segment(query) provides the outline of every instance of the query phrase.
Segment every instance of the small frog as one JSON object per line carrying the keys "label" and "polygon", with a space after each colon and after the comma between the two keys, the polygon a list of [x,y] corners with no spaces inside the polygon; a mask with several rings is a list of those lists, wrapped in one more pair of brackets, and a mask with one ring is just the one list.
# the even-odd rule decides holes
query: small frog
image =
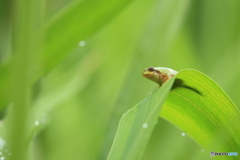
{"label": "small frog", "polygon": [[172,69],[164,67],[151,67],[144,69],[142,73],[142,75],[148,79],[150,79],[152,81],[157,82],[155,83],[159,84],[159,88],[160,87],[174,76],[178,73],[178,72]]}
{"label": "small frog", "polygon": [[[150,80],[155,82],[160,85],[158,86],[160,87],[166,83],[169,80],[177,74],[178,72],[172,69],[163,67],[150,67],[143,70],[142,75],[148,79],[150,79]],[[171,89],[172,90],[176,89],[177,88],[182,88],[190,90],[202,96],[203,96],[203,93],[199,91],[199,90],[195,88],[185,84],[185,83],[182,79],[176,78],[175,79],[173,85]]]}

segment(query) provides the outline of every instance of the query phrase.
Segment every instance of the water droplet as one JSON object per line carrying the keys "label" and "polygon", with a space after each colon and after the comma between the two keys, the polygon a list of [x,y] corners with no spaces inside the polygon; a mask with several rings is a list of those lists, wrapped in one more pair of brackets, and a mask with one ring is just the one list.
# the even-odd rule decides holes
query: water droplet
{"label": "water droplet", "polygon": [[141,126],[145,129],[148,128],[148,124],[146,123],[145,123]]}
{"label": "water droplet", "polygon": [[35,121],[35,125],[37,126],[41,123],[39,121]]}
{"label": "water droplet", "polygon": [[0,160],[5,160],[5,157],[1,157]]}
{"label": "water droplet", "polygon": [[181,135],[184,136],[187,134],[183,132],[182,131]]}
{"label": "water droplet", "polygon": [[80,47],[82,47],[86,45],[86,42],[84,41],[80,41],[79,44]]}
{"label": "water droplet", "polygon": [[201,149],[201,152],[204,152],[205,149]]}
{"label": "water droplet", "polygon": [[4,139],[0,138],[0,150],[2,150],[6,142]]}

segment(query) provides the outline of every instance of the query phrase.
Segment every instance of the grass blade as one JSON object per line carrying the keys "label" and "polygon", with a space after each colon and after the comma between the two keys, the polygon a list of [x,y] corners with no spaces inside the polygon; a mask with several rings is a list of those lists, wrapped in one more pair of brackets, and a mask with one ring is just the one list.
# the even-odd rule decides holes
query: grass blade
{"label": "grass blade", "polygon": [[[72,50],[78,46],[79,41],[87,39],[98,31],[109,22],[118,14],[128,5],[134,0],[120,0],[114,1],[105,0],[101,1],[95,0],[89,0],[83,2],[79,0],[74,2],[61,11],[58,15],[49,22],[43,30],[40,35],[46,36],[45,42],[46,46],[45,50],[41,56],[37,55],[44,63],[38,65],[42,67],[31,67],[34,69],[31,74],[30,83],[33,83],[39,78],[53,68],[63,60],[70,54]],[[0,67],[0,73],[1,77],[0,82],[0,95],[1,99],[0,104],[0,110],[5,107],[9,102],[9,94],[8,90],[9,86],[8,80],[9,78],[9,71],[13,63],[15,57],[14,56],[10,62]],[[40,38],[36,36],[35,39]],[[37,33],[41,30],[40,28]]]}
{"label": "grass blade", "polygon": [[71,5],[67,8],[52,21],[48,26],[46,30],[47,33],[46,38],[46,51],[44,54],[44,58],[46,61],[45,65],[45,69],[48,70],[57,64],[68,55],[70,51],[77,47],[79,41],[85,40],[91,36],[99,30],[110,21],[128,5],[134,0],[118,0],[114,1],[104,0],[102,1],[94,0],[83,1],[77,1]]}
{"label": "grass blade", "polygon": [[235,105],[222,89],[212,80],[208,77],[202,73],[198,71],[190,69],[186,69],[179,72],[175,79],[182,79],[185,86],[190,86],[196,90],[200,91],[201,95],[194,91],[183,87],[178,87],[170,92],[165,104],[160,114],[163,118],[169,121],[184,131],[189,136],[201,146],[206,149],[210,151],[221,152],[240,152],[240,139],[239,135],[240,131],[240,113],[238,109]]}
{"label": "grass blade", "polygon": [[[169,121],[182,130],[202,147],[208,151],[223,152],[240,152],[240,139],[239,135],[240,131],[240,113],[238,109],[235,105],[222,89],[212,80],[201,72],[191,69],[187,69],[179,72],[176,77],[174,84],[165,102],[165,99],[172,84],[173,79],[168,83],[145,99],[122,116],[111,150],[109,154],[108,160],[117,159],[129,159],[133,160],[139,158],[151,133],[157,118],[156,114],[164,102],[164,106],[160,113],[160,116]],[[230,157],[233,159],[237,157]]]}
{"label": "grass blade", "polygon": [[132,160],[140,158],[147,142],[150,136],[158,118],[158,114],[169,92],[173,82],[172,78],[167,84],[155,91],[145,99],[138,104],[123,115],[120,121],[118,129],[113,143],[112,148],[108,156],[108,160],[118,160],[122,159],[127,160]]}

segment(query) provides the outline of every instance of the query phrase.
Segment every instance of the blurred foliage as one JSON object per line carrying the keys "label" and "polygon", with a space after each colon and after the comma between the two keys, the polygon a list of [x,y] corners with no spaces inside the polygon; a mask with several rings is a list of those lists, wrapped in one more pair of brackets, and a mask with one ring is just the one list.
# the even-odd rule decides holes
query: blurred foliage
{"label": "blurred foliage", "polygon": [[[106,159],[115,134],[121,115],[158,87],[154,84],[141,77],[141,70],[149,66],[161,66],[179,70],[186,68],[192,68],[200,70],[216,81],[228,94],[238,107],[240,103],[239,95],[240,85],[237,80],[240,76],[240,69],[238,65],[240,61],[240,1],[236,0],[222,1],[214,0],[210,1],[204,0],[184,0],[180,1],[156,0],[145,1],[141,0],[130,1],[126,0],[105,1],[89,0],[51,0],[47,1],[19,0],[14,1],[2,0],[0,4],[0,100],[0,109],[9,106],[5,119],[1,123],[0,134],[5,148],[10,140],[16,142],[23,137],[22,133],[27,132],[27,138],[30,145],[27,151],[28,159],[41,160],[47,160]],[[210,159],[209,152],[200,147],[186,136],[181,136],[181,132],[171,124],[159,118],[159,122],[155,129],[144,154],[142,159],[165,159],[169,160],[182,159]],[[12,115],[17,115],[20,119],[14,119]],[[5,154],[11,158],[11,152]],[[10,130],[11,136],[7,137]]]}

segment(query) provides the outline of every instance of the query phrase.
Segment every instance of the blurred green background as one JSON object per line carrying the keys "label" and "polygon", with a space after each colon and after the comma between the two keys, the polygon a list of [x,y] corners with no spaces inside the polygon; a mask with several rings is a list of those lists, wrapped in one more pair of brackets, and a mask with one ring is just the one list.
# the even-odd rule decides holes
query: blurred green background
{"label": "blurred green background", "polygon": [[[169,0],[143,0],[127,1],[121,0],[115,1],[105,0],[101,1],[91,0],[53,0],[38,2],[32,0],[14,1],[1,0],[0,5],[0,55],[1,69],[0,82],[6,82],[0,90],[8,90],[1,94],[1,104],[5,104],[6,99],[11,103],[11,97],[17,88],[9,89],[11,83],[6,83],[13,79],[18,83],[18,78],[25,75],[14,76],[17,72],[14,68],[8,70],[14,75],[7,77],[8,71],[3,70],[9,66],[14,66],[14,60],[22,62],[20,57],[16,58],[18,53],[17,47],[26,45],[30,48],[27,57],[29,63],[23,69],[30,73],[25,80],[30,82],[30,90],[29,106],[24,113],[19,114],[23,117],[30,117],[26,122],[27,132],[35,138],[29,138],[30,145],[27,151],[28,159],[41,160],[77,160],[106,160],[109,151],[122,114],[146,97],[151,92],[157,89],[157,85],[142,77],[141,73],[143,69],[152,66],[167,67],[178,71],[187,68],[193,68],[201,71],[216,81],[239,107],[240,103],[239,95],[240,85],[239,81],[240,75],[240,1],[236,0],[223,1],[215,0],[210,1],[206,0]],[[141,160],[149,159],[154,160],[164,159],[168,160],[191,159],[195,160],[210,159],[209,151],[202,148],[186,135],[182,135],[182,131],[160,117],[158,122]],[[52,24],[72,8],[79,8],[80,14],[74,12],[51,29]],[[29,13],[19,17],[16,8],[24,9],[24,5],[31,8]],[[29,39],[21,39],[21,34],[27,33],[26,26],[30,26]],[[1,124],[2,136],[6,134],[4,130],[11,122]],[[85,24],[73,28],[64,26],[77,24],[79,20]],[[23,32],[17,24],[22,24]],[[28,44],[33,36],[34,41]],[[5,117],[10,117],[11,111]],[[77,35],[72,37],[67,35]],[[22,85],[17,83],[17,87]]]}

